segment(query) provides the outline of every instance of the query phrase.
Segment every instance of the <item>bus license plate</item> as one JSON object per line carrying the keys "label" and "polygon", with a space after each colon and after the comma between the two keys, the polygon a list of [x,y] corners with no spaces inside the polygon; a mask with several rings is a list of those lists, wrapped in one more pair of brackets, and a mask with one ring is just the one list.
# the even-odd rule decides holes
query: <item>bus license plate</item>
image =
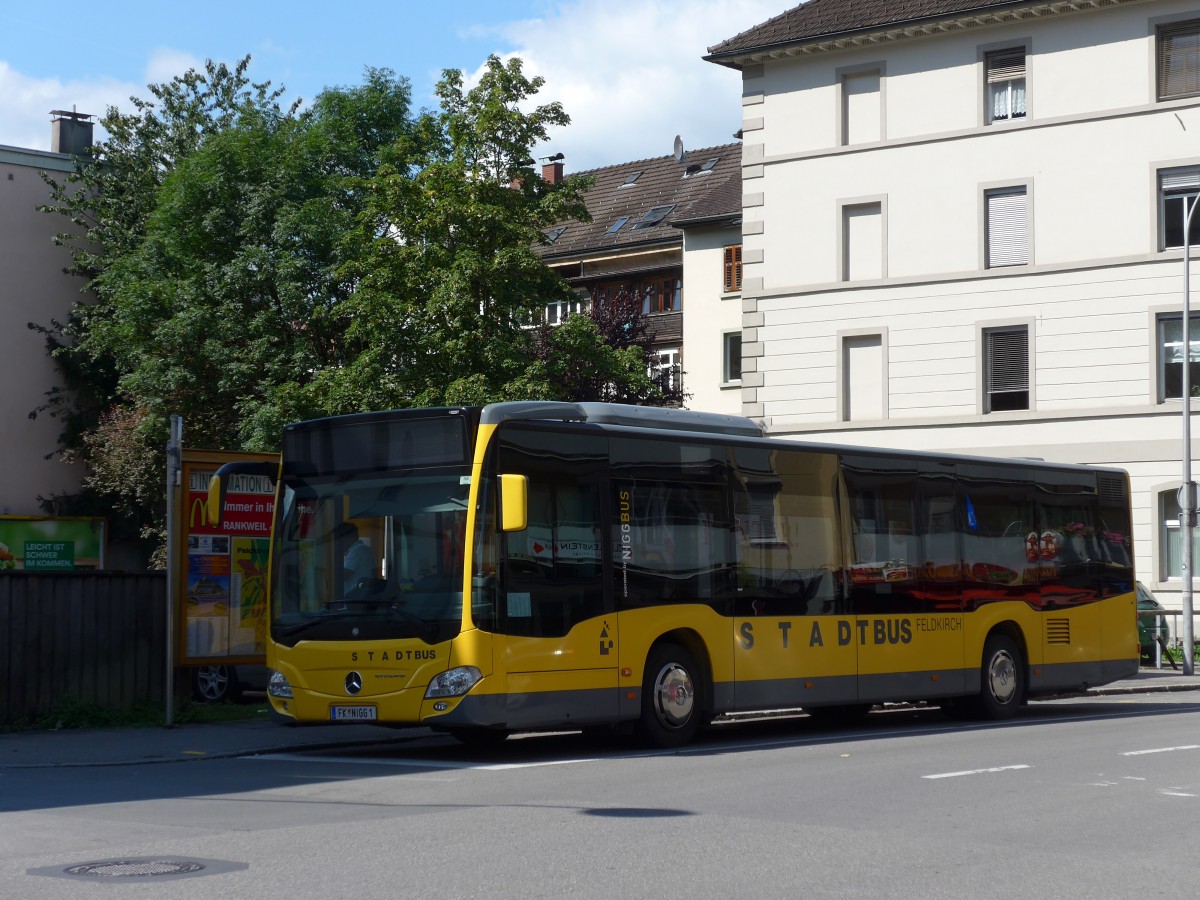
{"label": "bus license plate", "polygon": [[330,721],[376,721],[376,708],[372,706],[330,706]]}

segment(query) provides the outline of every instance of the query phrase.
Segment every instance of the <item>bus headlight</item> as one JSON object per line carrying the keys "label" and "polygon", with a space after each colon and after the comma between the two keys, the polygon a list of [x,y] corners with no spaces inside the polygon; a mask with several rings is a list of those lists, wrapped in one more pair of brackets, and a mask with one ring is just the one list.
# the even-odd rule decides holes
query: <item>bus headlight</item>
{"label": "bus headlight", "polygon": [[464,666],[451,669],[436,676],[431,680],[425,695],[426,699],[441,697],[457,697],[466,693],[483,678],[481,671],[473,666]]}
{"label": "bus headlight", "polygon": [[267,691],[270,696],[279,698],[288,699],[293,698],[292,688],[284,675],[277,671],[272,671],[267,686]]}

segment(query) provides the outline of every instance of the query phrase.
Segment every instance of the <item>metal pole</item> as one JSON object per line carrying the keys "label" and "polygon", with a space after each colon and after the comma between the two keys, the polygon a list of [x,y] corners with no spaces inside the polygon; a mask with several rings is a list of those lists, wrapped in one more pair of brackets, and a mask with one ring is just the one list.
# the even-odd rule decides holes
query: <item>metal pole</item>
{"label": "metal pole", "polygon": [[1191,408],[1190,358],[1191,352],[1190,301],[1190,225],[1200,195],[1183,198],[1183,237],[1184,241],[1183,264],[1183,330],[1182,397],[1183,434],[1182,455],[1181,524],[1183,544],[1181,565],[1183,628],[1184,675],[1194,675],[1193,580],[1193,533],[1196,515],[1196,488],[1192,481],[1190,420]]}
{"label": "metal pole", "polygon": [[167,564],[165,658],[165,727],[173,727],[175,618],[179,567],[176,502],[181,478],[181,464],[183,428],[182,417],[173,414],[170,419],[170,435],[166,449],[166,506]]}

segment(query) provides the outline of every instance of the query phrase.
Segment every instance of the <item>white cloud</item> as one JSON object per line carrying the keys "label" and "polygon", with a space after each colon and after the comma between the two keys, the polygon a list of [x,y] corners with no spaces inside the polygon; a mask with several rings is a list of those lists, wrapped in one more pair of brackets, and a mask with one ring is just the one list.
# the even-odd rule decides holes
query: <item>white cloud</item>
{"label": "white cloud", "polygon": [[780,0],[689,0],[685,3],[650,0],[635,4],[574,0],[556,5],[540,19],[511,23],[501,32],[526,64],[526,74],[544,76],[546,83],[536,100],[561,102],[573,123],[551,135],[545,153],[564,152],[568,172],[669,154],[676,134],[682,135],[685,147],[694,149],[732,142],[742,117],[740,73],[702,60],[710,47],[780,13]]}
{"label": "white cloud", "polygon": [[50,150],[51,110],[70,110],[102,116],[110,105],[127,107],[129,96],[139,90],[140,86],[124,83],[115,79],[61,80],[56,78],[40,79],[29,77],[15,70],[5,62],[0,61],[0,144],[29,149]]}
{"label": "white cloud", "polygon": [[145,84],[156,84],[170,82],[175,76],[184,74],[190,69],[203,70],[205,61],[185,51],[159,46],[152,51],[145,69]]}
{"label": "white cloud", "polygon": [[[146,84],[166,82],[192,68],[202,68],[205,62],[184,51],[160,47],[151,52],[144,69],[144,77],[141,83],[130,83],[107,77],[70,80],[28,77],[0,59],[0,144],[28,149],[50,150],[51,110],[73,110],[94,115],[97,122],[113,105],[126,112],[132,112],[131,96],[148,96]],[[106,137],[102,130],[97,130],[95,138]]]}

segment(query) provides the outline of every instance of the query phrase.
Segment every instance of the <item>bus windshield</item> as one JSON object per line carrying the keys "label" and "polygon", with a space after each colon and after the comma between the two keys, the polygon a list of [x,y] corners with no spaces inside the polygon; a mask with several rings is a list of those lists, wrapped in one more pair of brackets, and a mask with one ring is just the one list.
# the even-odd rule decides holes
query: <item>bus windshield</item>
{"label": "bus windshield", "polygon": [[432,644],[457,635],[462,619],[462,554],[470,478],[466,467],[444,467],[401,474],[374,472],[360,476],[284,479],[275,548],[275,580],[271,610],[271,639],[290,647],[302,640],[373,640],[417,637]]}

